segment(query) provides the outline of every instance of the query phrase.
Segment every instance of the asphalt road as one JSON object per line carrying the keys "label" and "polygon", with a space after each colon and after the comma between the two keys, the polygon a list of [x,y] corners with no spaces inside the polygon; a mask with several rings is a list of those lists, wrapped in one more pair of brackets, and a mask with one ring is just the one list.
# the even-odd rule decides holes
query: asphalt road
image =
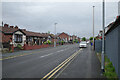
{"label": "asphalt road", "polygon": [[100,62],[94,51],[93,51],[91,46],[89,44],[86,49],[85,47],[82,51],[81,51],[79,55],[77,56],[76,57],[73,61],[72,60],[70,64],[68,64],[68,65],[65,69],[64,68],[62,72],[62,69],[60,73],[59,71],[59,74],[55,77],[58,78],[93,78],[91,79],[96,78],[94,79],[99,78],[105,78],[99,74],[101,74],[100,63]]}
{"label": "asphalt road", "polygon": [[[91,47],[89,44],[87,48],[80,49],[78,44],[69,44],[71,45],[67,45],[59,46],[55,48],[47,48],[35,50],[23,51],[21,51],[13,53],[4,54],[3,57],[2,64],[3,68],[2,75],[3,78],[42,78],[44,77],[58,66],[58,69],[53,72],[50,74],[51,76],[51,78],[87,78],[93,78],[100,77],[99,74],[100,76],[99,70],[100,72],[100,65],[99,61],[97,57],[91,49]],[[57,72],[52,76],[51,74],[55,72]],[[61,66],[60,64],[64,61],[65,61]],[[15,57],[12,57],[13,56]]]}

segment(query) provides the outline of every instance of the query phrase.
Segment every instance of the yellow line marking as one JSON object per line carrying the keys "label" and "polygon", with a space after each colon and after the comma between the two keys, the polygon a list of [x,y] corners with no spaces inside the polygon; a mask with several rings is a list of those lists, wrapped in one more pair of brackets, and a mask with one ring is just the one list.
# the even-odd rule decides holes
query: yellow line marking
{"label": "yellow line marking", "polygon": [[67,58],[66,60],[61,63],[61,64],[56,67],[46,75],[43,77],[44,78],[40,80],[42,80],[47,77],[48,76],[59,67],[66,61],[70,58]]}
{"label": "yellow line marking", "polygon": [[[66,59],[65,61],[62,62],[61,64],[60,64],[51,71],[40,80],[43,80],[44,79],[47,78],[47,80],[50,79],[54,74],[57,73],[61,68],[64,67],[69,61],[72,60],[79,52],[81,49],[79,51],[76,52]],[[51,74],[52,73],[52,74]],[[51,75],[50,74],[51,74]],[[50,76],[49,76],[50,75]],[[49,76],[49,77],[48,76]],[[48,77],[48,78],[47,77]]]}
{"label": "yellow line marking", "polygon": [[72,59],[77,55],[77,53],[73,56],[66,62],[53,73],[49,76],[47,80],[48,80],[53,76],[63,67]]}
{"label": "yellow line marking", "polygon": [[48,80],[53,76],[63,67],[71,60],[74,56],[71,58],[60,67],[53,73],[46,79]]}
{"label": "yellow line marking", "polygon": [[60,76],[61,73],[68,67],[77,56],[78,54],[65,66],[55,77],[56,79],[59,75]]}

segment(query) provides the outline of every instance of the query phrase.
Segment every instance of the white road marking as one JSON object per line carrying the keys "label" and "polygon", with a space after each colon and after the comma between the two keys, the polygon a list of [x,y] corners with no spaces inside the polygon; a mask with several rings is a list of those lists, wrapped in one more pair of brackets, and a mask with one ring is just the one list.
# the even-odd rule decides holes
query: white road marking
{"label": "white road marking", "polygon": [[56,52],[61,52],[65,50],[60,50]]}
{"label": "white road marking", "polygon": [[[46,57],[50,55],[55,54],[57,52],[53,53],[50,53],[46,55],[40,56],[40,58]],[[71,48],[67,48],[65,49],[64,49],[57,51],[58,53],[69,49]]]}
{"label": "white road marking", "polygon": [[42,58],[53,54],[55,53],[52,53],[42,56],[39,57]]}
{"label": "white road marking", "polygon": [[62,51],[58,51],[56,52],[60,52]]}

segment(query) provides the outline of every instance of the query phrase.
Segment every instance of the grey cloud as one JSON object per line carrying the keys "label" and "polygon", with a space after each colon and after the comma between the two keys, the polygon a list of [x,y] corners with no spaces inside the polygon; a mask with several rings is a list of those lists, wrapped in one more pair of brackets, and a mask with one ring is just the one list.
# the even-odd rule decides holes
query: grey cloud
{"label": "grey cloud", "polygon": [[[57,22],[57,32],[59,33],[64,31],[70,34],[76,34],[76,35],[81,37],[85,36],[88,37],[92,36],[92,6],[95,5],[95,34],[97,35],[98,32],[101,28],[102,30],[102,3],[96,2],[95,3],[89,2],[75,2],[71,3],[67,2],[59,2],[55,3],[41,2],[4,2],[2,6],[3,10],[2,11],[3,15],[2,15],[4,23],[8,23],[11,25],[17,25],[21,28],[26,28],[27,30],[39,32],[45,32],[52,31],[50,32],[54,33],[54,23]],[[115,16],[117,16],[117,7],[116,2],[112,3],[107,3],[106,8],[106,25],[110,23],[110,21],[113,21]],[[111,19],[108,19],[109,18]]]}

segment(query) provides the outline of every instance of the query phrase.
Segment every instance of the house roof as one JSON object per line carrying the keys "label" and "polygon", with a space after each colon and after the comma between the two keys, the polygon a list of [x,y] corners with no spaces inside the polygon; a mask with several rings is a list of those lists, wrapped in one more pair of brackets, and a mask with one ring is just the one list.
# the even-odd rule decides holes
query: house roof
{"label": "house roof", "polygon": [[53,38],[58,37],[58,35],[51,34],[49,35]]}
{"label": "house roof", "polygon": [[0,31],[4,33],[5,34],[12,34],[17,31],[21,31],[23,33],[27,36],[41,37],[46,37],[48,35],[44,34],[38,33],[37,32],[27,31],[24,29],[19,29],[18,27],[14,27],[14,26],[9,27],[8,24],[5,24],[4,27],[0,26]]}
{"label": "house roof", "polygon": [[26,35],[27,36],[31,36],[38,37],[42,37],[42,34],[37,32],[27,31],[25,29],[21,29]]}
{"label": "house roof", "polygon": [[1,25],[0,28],[0,32],[4,33],[5,34],[11,34],[11,36],[14,32],[19,31],[20,31],[27,36],[38,37],[43,37],[47,38],[49,36],[52,38],[57,37],[57,35],[46,33],[40,33],[36,32],[28,31],[25,29],[20,29],[16,26],[17,27],[12,26],[8,27],[10,26],[8,24],[4,24],[3,28]]}
{"label": "house roof", "polygon": [[16,31],[20,29],[15,28],[5,27],[0,26],[0,31],[1,31],[6,34],[12,34]]}
{"label": "house roof", "polygon": [[42,36],[45,37],[52,36],[48,33],[42,33]]}
{"label": "house roof", "polygon": [[63,34],[68,35],[66,36],[70,36],[66,33],[64,32],[61,33],[57,36],[59,36]]}
{"label": "house roof", "polygon": [[111,25],[110,23],[110,28],[108,30],[105,34],[106,35],[113,30],[120,25],[120,16],[118,16],[116,20],[115,19],[115,23],[114,21]]}

